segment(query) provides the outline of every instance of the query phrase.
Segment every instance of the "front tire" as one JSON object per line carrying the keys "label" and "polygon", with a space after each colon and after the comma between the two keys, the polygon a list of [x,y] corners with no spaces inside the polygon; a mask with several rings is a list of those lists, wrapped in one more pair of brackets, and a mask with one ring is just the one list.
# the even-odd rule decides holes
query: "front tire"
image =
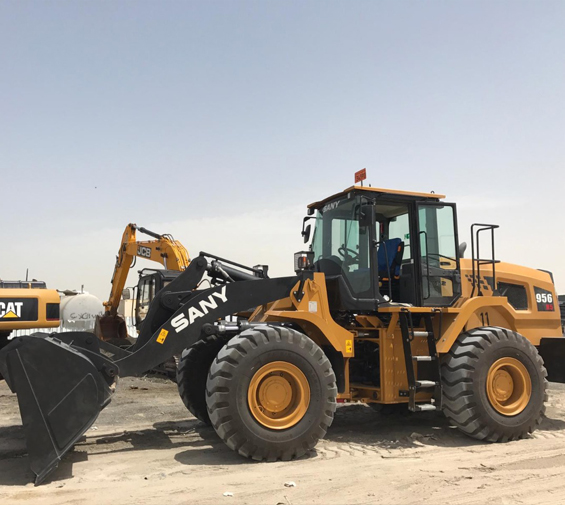
{"label": "front tire", "polygon": [[536,349],[529,341],[519,334],[510,330],[494,327],[485,327],[471,330],[460,335],[450,351],[444,357],[441,367],[443,391],[443,412],[459,430],[476,439],[494,442],[502,442],[519,439],[534,431],[541,422],[545,410],[547,375],[543,362]]}
{"label": "front tire", "polygon": [[303,455],[312,449],[325,434],[333,420],[336,404],[337,390],[335,376],[329,361],[319,346],[305,335],[289,328],[265,326],[246,330],[228,342],[218,355],[211,367],[207,383],[207,405],[212,424],[220,437],[231,449],[244,456],[257,460],[289,460]]}

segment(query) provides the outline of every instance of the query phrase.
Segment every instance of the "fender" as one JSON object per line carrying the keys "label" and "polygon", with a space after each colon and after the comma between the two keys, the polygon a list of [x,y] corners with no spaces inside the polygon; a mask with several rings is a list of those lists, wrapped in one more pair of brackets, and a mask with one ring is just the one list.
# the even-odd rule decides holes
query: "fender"
{"label": "fender", "polygon": [[[437,344],[437,351],[441,354],[449,352],[456,339],[463,331],[471,316],[483,308],[493,311],[498,311],[505,320],[512,321],[513,319],[508,309],[508,305],[507,298],[498,296],[494,297],[482,296],[469,299],[464,303],[458,311],[457,317],[445,331]],[[515,330],[515,328],[509,328],[507,329]]]}

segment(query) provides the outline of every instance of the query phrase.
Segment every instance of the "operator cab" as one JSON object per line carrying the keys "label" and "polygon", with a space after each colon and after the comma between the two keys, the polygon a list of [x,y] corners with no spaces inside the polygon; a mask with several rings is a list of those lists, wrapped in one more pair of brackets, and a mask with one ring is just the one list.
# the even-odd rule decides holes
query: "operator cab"
{"label": "operator cab", "polygon": [[450,306],[461,294],[457,224],[455,204],[441,202],[443,195],[405,192],[374,188],[351,187],[343,192],[309,206],[309,213],[316,221],[310,249],[314,254],[314,270],[325,273],[331,310],[360,313],[377,311],[379,304],[404,303],[416,306]]}
{"label": "operator cab", "polygon": [[174,270],[160,269],[144,269],[139,272],[139,279],[137,288],[136,311],[136,330],[141,331],[141,325],[146,317],[151,303],[158,292],[179,276],[182,272]]}

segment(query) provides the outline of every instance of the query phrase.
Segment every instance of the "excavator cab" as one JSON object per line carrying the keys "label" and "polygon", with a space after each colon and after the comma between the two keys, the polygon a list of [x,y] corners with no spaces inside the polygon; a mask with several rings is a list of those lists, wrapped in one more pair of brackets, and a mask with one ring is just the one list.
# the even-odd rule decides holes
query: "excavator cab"
{"label": "excavator cab", "polygon": [[381,304],[404,303],[419,306],[451,306],[461,294],[457,221],[455,204],[440,202],[441,195],[384,191],[373,188],[354,188],[311,205],[309,209],[312,214],[316,213],[314,233],[310,248],[314,254],[315,270],[325,273],[332,312],[370,313],[376,311]]}
{"label": "excavator cab", "polygon": [[148,312],[151,303],[158,292],[169,284],[180,275],[180,271],[160,269],[143,269],[139,274],[139,280],[137,290],[135,309],[135,324],[138,331],[141,331],[141,326]]}

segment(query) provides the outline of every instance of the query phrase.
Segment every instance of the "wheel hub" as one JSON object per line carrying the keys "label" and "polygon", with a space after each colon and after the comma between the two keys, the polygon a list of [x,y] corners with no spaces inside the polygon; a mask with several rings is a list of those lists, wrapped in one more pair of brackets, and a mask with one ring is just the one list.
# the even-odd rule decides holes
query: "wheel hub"
{"label": "wheel hub", "polygon": [[266,364],[255,373],[250,382],[248,393],[248,404],[252,415],[260,424],[268,428],[278,430],[290,428],[295,425],[302,419],[308,408],[310,401],[310,390],[308,382],[303,372],[293,364],[282,361],[277,361]]}
{"label": "wheel hub", "polygon": [[514,389],[514,384],[511,376],[506,370],[500,369],[494,374],[493,381],[493,391],[495,396],[498,401],[506,401],[511,396]]}
{"label": "wheel hub", "polygon": [[271,375],[264,379],[264,381],[259,390],[260,402],[263,407],[274,415],[283,411],[287,408],[292,400],[292,389],[289,380],[285,380],[283,373],[279,375],[273,375],[277,372],[271,372]]}
{"label": "wheel hub", "polygon": [[515,358],[506,357],[498,360],[490,366],[487,376],[487,382],[486,386],[488,399],[494,409],[502,415],[513,416],[520,414],[525,409],[529,402],[532,390],[531,378],[524,364]]}

